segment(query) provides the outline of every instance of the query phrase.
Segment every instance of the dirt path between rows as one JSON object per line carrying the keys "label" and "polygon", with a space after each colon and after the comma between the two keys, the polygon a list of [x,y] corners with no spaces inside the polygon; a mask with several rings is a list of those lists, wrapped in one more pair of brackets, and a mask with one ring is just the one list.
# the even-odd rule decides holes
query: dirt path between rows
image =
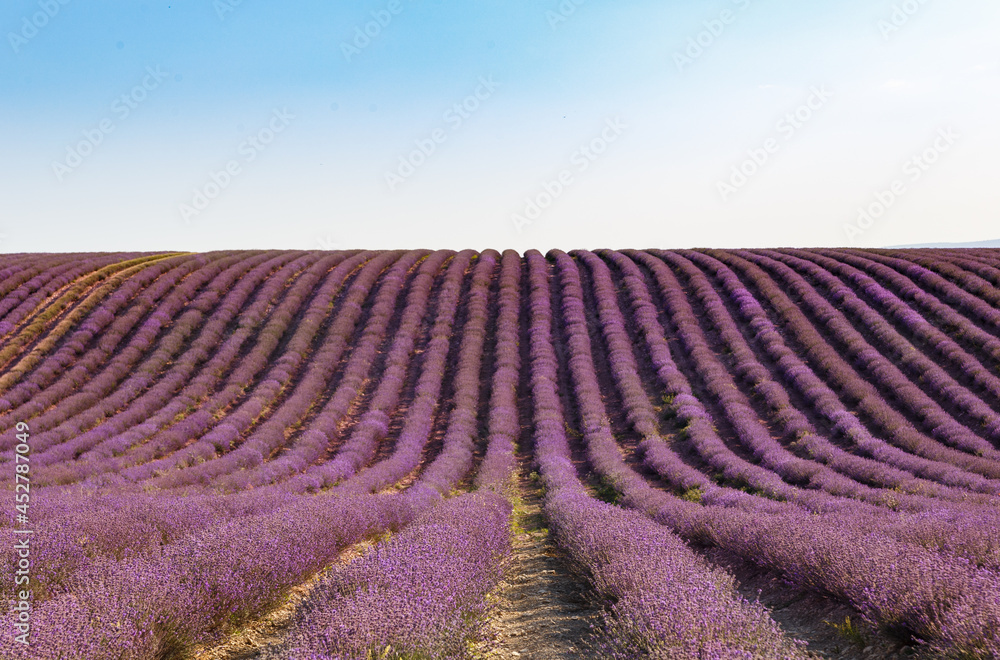
{"label": "dirt path between rows", "polygon": [[513,556],[506,578],[494,593],[492,628],[496,636],[488,651],[478,656],[483,660],[518,658],[526,660],[595,659],[600,657],[588,648],[591,626],[599,620],[600,610],[594,605],[587,583],[573,572],[568,561],[547,530],[538,487],[522,479],[522,502],[515,513],[519,527],[513,538]]}
{"label": "dirt path between rows", "polygon": [[[490,626],[494,638],[484,643],[476,656],[478,660],[496,660],[514,658],[529,660],[547,660],[568,659],[597,660],[600,656],[590,648],[591,626],[599,621],[600,611],[585,580],[576,574],[548,531],[537,486],[525,479],[522,488],[522,501],[516,510],[517,530],[512,539],[513,553],[507,576],[490,597],[492,606]],[[196,648],[189,657],[195,660],[251,660],[260,657],[261,652],[282,642],[297,608],[329,570],[355,560],[373,546],[369,541],[347,548],[334,565],[293,588],[278,606],[229,635],[221,642]]]}
{"label": "dirt path between rows", "polygon": [[745,561],[718,548],[704,551],[704,556],[716,565],[725,568],[738,579],[737,590],[748,600],[758,600],[769,609],[770,615],[789,636],[805,641],[813,658],[831,660],[896,660],[928,658],[919,648],[892,637],[866,623],[860,613],[847,605],[802,588],[790,585],[774,573]]}

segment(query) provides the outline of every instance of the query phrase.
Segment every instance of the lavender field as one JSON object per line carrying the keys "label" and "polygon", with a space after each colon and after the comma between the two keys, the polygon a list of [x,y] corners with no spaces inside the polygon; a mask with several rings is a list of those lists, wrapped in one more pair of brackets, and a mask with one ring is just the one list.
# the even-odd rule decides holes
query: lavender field
{"label": "lavender field", "polygon": [[[0,255],[0,483],[6,492],[0,526],[0,587],[6,607],[0,658],[53,660],[550,658],[559,657],[697,659],[858,657],[999,658],[1000,639],[1000,249],[658,250],[655,251],[262,251]],[[553,570],[577,585],[590,621],[561,655],[536,637],[513,642],[505,632],[502,585],[519,580],[514,545],[537,536],[559,559]],[[793,622],[742,584],[750,570],[824,607]],[[525,505],[539,502],[542,534],[525,534]],[[815,638],[821,628],[842,641],[836,648]],[[265,640],[245,636],[270,621]]]}

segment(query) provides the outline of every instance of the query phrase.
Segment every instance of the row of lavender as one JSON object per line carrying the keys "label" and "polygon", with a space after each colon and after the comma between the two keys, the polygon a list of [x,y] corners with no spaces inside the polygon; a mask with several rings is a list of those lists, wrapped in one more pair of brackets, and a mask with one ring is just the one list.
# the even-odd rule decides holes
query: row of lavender
{"label": "row of lavender", "polygon": [[[724,477],[753,485],[764,496],[752,497],[730,488],[710,486],[699,494],[703,507],[654,488],[626,462],[613,434],[601,394],[616,383],[598,381],[588,328],[601,327],[594,335],[622,333],[621,320],[606,316],[600,324],[588,324],[578,266],[567,254],[555,254],[555,273],[562,287],[559,300],[568,355],[565,385],[575,393],[568,406],[576,409],[590,465],[621,492],[627,504],[664,523],[689,540],[720,547],[779,572],[795,582],[849,602],[879,624],[930,642],[946,653],[996,654],[1000,611],[995,604],[1000,582],[993,570],[971,566],[969,560],[995,567],[996,551],[996,515],[994,505],[953,507],[944,502],[927,517],[912,518],[892,514],[890,509],[862,505],[847,494],[826,493],[824,487],[795,488],[739,457],[710,424],[688,424],[687,431],[703,436],[692,443],[705,462],[714,463]],[[654,361],[657,372],[676,379],[675,414],[711,420],[696,398],[682,400],[684,375],[672,364],[670,352],[659,351]],[[662,445],[648,463],[675,487],[687,484],[681,458]],[[636,419],[644,397],[628,390],[626,378],[615,378],[630,419]],[[628,349],[610,343],[609,364],[626,363],[618,374],[634,373]],[[764,437],[738,433],[728,444],[744,443],[747,450],[762,452],[769,450]],[[749,421],[723,409],[733,427]],[[708,370],[704,376],[725,382],[724,371]],[[695,353],[695,371],[710,367],[697,364],[712,357]],[[590,261],[600,279],[600,265],[580,253],[578,261]],[[691,332],[695,319],[690,319],[681,332]],[[970,557],[956,557],[956,551],[969,553]]]}
{"label": "row of lavender", "polygon": [[[267,516],[268,524],[302,514],[283,505],[277,512],[269,511],[284,499],[262,500],[256,495],[235,512],[232,505],[219,512],[192,512],[192,500],[179,507],[175,498],[159,497],[160,516],[145,517],[145,511],[157,506],[145,501],[131,507],[131,516],[121,513],[122,502],[96,507],[91,521],[66,521],[62,557],[48,563],[61,570],[51,582],[49,598],[36,614],[51,654],[87,653],[90,657],[122,654],[139,657],[186,647],[199,639],[198,634],[220,624],[219,613],[238,618],[255,609],[280,587],[303,576],[298,570],[282,576],[261,574],[278,562],[270,561],[274,547],[263,543],[247,562],[234,562],[233,555],[211,550],[214,544],[232,549],[232,531],[238,527],[248,536],[261,533],[254,526],[255,517]],[[497,323],[503,337],[498,344],[493,399],[489,418],[490,438],[486,454],[476,480],[481,487],[504,491],[512,467],[513,439],[517,434],[515,402],[518,295],[516,282],[521,260],[508,253],[500,287],[501,309]],[[407,517],[428,498],[429,485],[437,486],[439,493],[455,483],[461,471],[448,470],[447,458],[465,453],[463,464],[468,466],[471,452],[466,438],[461,448],[448,443],[403,500],[414,506]],[[187,572],[177,571],[178,557],[190,554],[188,543],[195,539],[204,550],[196,583],[213,594],[223,591],[229,596],[224,604],[201,595],[198,607],[182,616],[169,604],[192,583]],[[461,420],[473,417],[478,378],[474,368],[460,368],[479,354],[475,340],[463,343],[459,374],[465,374],[456,391],[456,401],[470,404],[454,406],[450,429],[459,428]],[[110,530],[135,529],[139,511],[143,511],[145,539],[119,539]],[[151,561],[160,580],[135,580],[135,585],[126,590],[122,582],[141,571]],[[109,612],[100,608],[99,594],[114,593],[120,607]],[[94,532],[85,549],[77,547],[68,537],[82,532]],[[256,591],[238,588],[246,578],[239,572],[254,569]],[[408,555],[411,544],[393,543],[390,556]],[[339,647],[343,642],[331,642],[329,623],[320,635],[326,647]],[[415,620],[425,622],[443,621],[443,614],[428,618],[426,612]],[[219,519],[241,518],[238,524],[218,525]],[[104,630],[113,619],[116,635],[109,637]],[[481,302],[483,277],[473,288]],[[446,479],[441,485],[424,478],[437,475]],[[368,607],[371,613],[386,609],[384,603]],[[482,330],[484,318],[480,315],[472,327]],[[202,507],[219,503],[217,498],[207,498]],[[425,535],[410,532],[414,544]],[[466,615],[456,619],[454,610],[450,620],[468,622]],[[332,543],[327,549],[334,552],[344,544]],[[487,519],[473,514],[463,522]],[[312,631],[316,626],[315,617],[307,617]],[[279,553],[272,557],[279,562],[288,558]],[[481,276],[493,269],[480,266]],[[436,644],[444,643],[439,629]],[[103,561],[89,561],[96,553]],[[402,632],[396,620],[396,638]],[[320,522],[331,529],[329,518]],[[453,638],[445,645],[455,649]],[[423,561],[421,571],[431,568]],[[116,524],[108,524],[109,513]],[[475,580],[464,587],[475,588]],[[64,612],[67,602],[74,607]],[[491,533],[497,538],[495,523]]]}
{"label": "row of lavender", "polygon": [[[137,505],[116,524],[115,504],[99,508],[105,519],[51,515],[49,554],[37,558],[42,620],[82,621],[61,648],[87,643],[147,653],[192,643],[265,606],[282,589],[330,561],[345,544],[418,518],[475,470],[477,485],[504,492],[513,466],[513,443],[520,430],[516,400],[519,367],[530,372],[536,459],[549,485],[549,513],[564,545],[617,605],[609,622],[611,653],[660,652],[796,655],[764,613],[734,596],[730,578],[697,559],[667,527],[689,540],[718,545],[853,605],[878,623],[924,638],[947,653],[995,653],[997,545],[995,503],[996,382],[987,368],[997,356],[989,288],[1000,273],[992,254],[928,255],[712,251],[677,253],[529,253],[389,253],[156,255],[94,264],[19,310],[0,343],[2,424],[10,427],[21,415],[37,427],[38,473],[45,479],[130,489],[257,490],[234,499],[205,496],[206,508],[182,524],[166,515],[138,525],[134,509],[168,510],[178,498],[168,492]],[[389,487],[417,471],[414,484],[387,506],[392,517],[327,546],[320,560],[274,575],[256,592],[210,598],[187,618],[153,609],[190,584],[169,568],[190,538],[219,538],[232,516],[265,516],[308,491],[332,488],[339,498]],[[133,633],[90,639],[102,620],[86,603],[117,580],[148,567],[170,577],[122,596]],[[59,280],[32,275],[29,259],[10,259],[11,297],[24,299]],[[584,484],[594,473],[614,485],[641,515],[627,514],[589,498]],[[664,591],[666,584],[702,583],[714,583],[709,616],[689,611],[699,591]],[[579,423],[588,468],[573,474],[566,425]],[[228,559],[218,553],[203,564],[202,582],[224,590]],[[547,302],[551,361],[532,333]],[[79,506],[75,492],[49,489],[52,508]],[[631,537],[664,548],[661,563],[650,564]],[[875,558],[898,567],[891,578],[872,573]],[[492,374],[484,374],[482,352],[493,333]],[[531,339],[531,364],[519,365],[518,342]],[[624,432],[641,438],[634,453],[618,442]],[[315,651],[319,624],[300,625]],[[603,403],[609,395],[625,409],[619,420]],[[734,616],[747,622],[739,631],[717,624]],[[485,375],[491,380],[488,407],[479,390]],[[470,595],[490,584],[470,578]],[[636,583],[636,565],[653,578]],[[408,557],[410,540],[392,552]],[[457,523],[448,534],[473,533]],[[802,534],[780,534],[790,524]]]}
{"label": "row of lavender", "polygon": [[[59,381],[59,387],[46,387],[40,392],[44,379],[74,358],[68,353],[85,338],[70,341],[27,379],[9,393],[16,402],[34,392],[28,407],[21,407],[0,419],[0,423],[9,423],[16,419],[30,417],[40,406],[48,408],[48,415],[37,416],[37,427],[42,433],[35,439],[44,451],[53,443],[52,450],[36,456],[38,464],[57,463],[55,470],[121,470],[127,480],[153,479],[156,485],[175,485],[217,479],[221,474],[257,466],[281,446],[287,433],[281,432],[300,421],[303,410],[315,405],[317,392],[330,384],[330,365],[338,354],[336,346],[328,352],[316,352],[325,359],[310,361],[308,373],[300,373],[305,338],[298,342],[291,342],[268,373],[260,373],[262,359],[240,362],[241,369],[233,369],[231,363],[217,360],[205,365],[206,346],[185,353],[195,365],[200,357],[200,367],[181,368],[183,361],[172,362],[169,377],[159,378],[156,389],[149,387],[148,381],[170,357],[169,353],[158,357],[115,390],[114,396],[108,396],[108,388],[114,386],[113,376],[128,373],[128,364],[110,364],[80,391],[67,398],[65,394],[69,388],[78,388],[90,361],[97,358],[90,353]],[[937,443],[928,443],[898,411],[880,401],[876,390],[859,378],[857,372],[844,368],[844,373],[828,372],[833,385],[849,397],[858,396],[857,407],[872,418],[871,427],[889,417],[889,424],[882,422],[882,435],[889,435],[907,451],[878,445],[878,440],[870,442],[863,428],[847,429],[847,433],[868,445],[862,450],[881,462],[894,461],[904,470],[915,472],[918,476],[931,475],[934,480],[987,492],[995,492],[995,485],[976,472],[991,476],[996,473],[995,460],[979,460],[989,457],[990,447],[953,419],[938,420],[943,413],[939,410],[935,419],[929,423],[934,432],[952,442],[962,443],[968,452],[951,451]],[[345,387],[342,396],[330,397],[324,410],[301,443],[294,457],[282,457],[281,471],[273,475],[274,466],[261,467],[249,481],[244,481],[245,474],[230,482],[233,488],[257,485],[285,477],[292,471],[300,471],[304,462],[316,459],[324,440],[328,441],[357,390]],[[870,473],[878,468],[862,464],[841,452],[831,460],[853,463],[855,472],[851,477],[878,486],[899,487],[908,477],[901,473],[890,477]],[[246,438],[252,426],[261,426],[253,435],[254,442],[248,443],[237,455],[194,472],[171,470],[176,466],[186,467],[191,463],[209,461],[229,449],[228,445]],[[853,424],[835,400],[830,407],[825,400],[816,406],[831,428]],[[782,419],[786,436],[799,435],[799,440],[809,444],[816,437],[800,419],[792,425]],[[294,398],[266,418],[259,413],[270,407],[290,386],[296,378]],[[260,335],[264,338],[279,336],[287,327],[287,316],[295,308],[292,304],[285,315],[276,314],[277,320],[285,319],[286,324],[269,324]],[[934,401],[919,391],[912,397],[904,397],[904,402],[918,410],[935,407]],[[980,421],[990,413],[985,403],[965,390],[968,407],[977,408]],[[72,418],[77,424],[63,423],[59,429],[49,430],[53,417],[70,415],[77,407],[86,411]],[[340,331],[327,336],[339,342],[357,320],[338,316]],[[143,335],[136,332],[127,351],[121,351],[120,355],[141,355]],[[940,496],[941,492],[932,485],[912,481],[907,488]],[[272,346],[261,340],[246,356],[267,355]],[[780,388],[759,381],[752,386],[780,398]],[[828,348],[816,358],[818,364],[838,366]],[[199,379],[192,380],[180,394],[176,390],[177,383],[191,376],[193,369],[199,369]],[[241,342],[232,340],[216,357],[231,356]],[[375,428],[369,436],[380,434],[378,409],[368,416]],[[178,444],[187,443],[192,436],[203,439],[174,456]],[[210,381],[214,375],[223,373],[230,368],[228,385]],[[884,385],[896,392],[903,391],[905,384],[897,379]],[[823,352],[826,342],[805,342],[816,352]],[[130,401],[125,397],[146,389],[142,398]],[[150,408],[161,401],[171,401],[157,412]],[[157,424],[170,424],[169,428],[153,432]],[[816,388],[811,388],[812,397],[828,395],[829,391],[816,394]],[[358,440],[362,445],[371,446],[371,437]],[[332,273],[327,283],[342,284]],[[106,339],[103,351],[106,356],[112,341]],[[316,282],[304,279],[302,291]],[[204,332],[198,337],[212,339],[213,332]],[[962,394],[962,388],[952,387],[947,392]],[[363,370],[366,366],[360,359],[353,362]],[[828,443],[818,450],[829,453],[831,449]],[[97,425],[83,430],[84,425],[93,424],[94,420],[101,420]],[[148,459],[162,454],[166,456],[153,462]],[[925,374],[917,374],[918,378],[932,382]],[[71,458],[85,459],[72,461],[72,467],[65,466]],[[362,300],[365,293],[362,288],[356,299]],[[214,393],[209,399],[205,393],[214,387]],[[335,474],[333,479],[324,477],[326,483],[340,478]],[[167,346],[176,346],[178,340],[174,338]],[[99,309],[106,319],[110,311]],[[178,396],[165,396],[172,389]],[[391,406],[391,393],[384,398]],[[106,418],[109,410],[115,410],[110,419]],[[812,459],[818,448],[810,448]],[[248,309],[244,316],[255,317]],[[92,449],[95,441],[102,449]],[[961,469],[951,468],[956,462]]]}
{"label": "row of lavender", "polygon": [[[479,541],[490,546],[485,574],[480,555],[469,554],[469,565],[484,575],[479,586],[484,595],[496,582],[507,537],[505,501],[495,495],[435,508],[431,507],[469,472],[474,439],[482,342],[485,336],[489,284],[499,255],[465,253],[450,261],[448,283],[439,296],[431,346],[435,359],[423,361],[420,385],[443,380],[447,340],[458,304],[459,284],[472,259],[478,258],[468,299],[470,310],[457,367],[458,380],[446,444],[415,486],[401,496],[351,496],[353,478],[328,496],[295,496],[286,490],[259,490],[240,497],[111,495],[90,499],[74,490],[55,491],[45,510],[74,512],[48,518],[42,556],[35,558],[36,579],[42,585],[33,617],[38,642],[29,651],[5,641],[6,650],[21,657],[163,657],[184,652],[216,631],[258,612],[285,589],[331,562],[349,544],[396,529],[417,517],[421,520],[412,531],[390,543],[390,556],[401,552],[413,566],[414,575],[427,574],[427,556],[412,556],[414,542],[429,550],[430,520],[438,533],[471,551],[469,523],[480,525]],[[404,623],[381,641],[425,642],[425,650],[455,646],[453,622],[469,625],[468,607],[483,607],[481,595],[447,607],[408,608],[408,621],[435,628],[434,639],[413,637]],[[495,414],[490,419],[494,446],[478,475],[482,487],[503,491],[510,481],[512,448],[508,421]],[[397,369],[406,369],[424,312],[407,305],[409,323],[395,333]],[[415,439],[437,397],[421,392],[425,405],[410,408],[406,426]],[[416,461],[405,455],[419,449],[416,440],[398,444],[384,481]],[[497,374],[496,402],[510,407],[510,368]],[[424,303],[434,274],[452,255],[436,252],[425,268]],[[425,255],[414,253],[397,261],[402,275]],[[390,279],[382,288],[396,296],[403,287]],[[516,254],[509,254],[506,267],[517,266]],[[378,483],[366,482],[361,490],[376,490]],[[396,260],[383,258],[383,267]]]}

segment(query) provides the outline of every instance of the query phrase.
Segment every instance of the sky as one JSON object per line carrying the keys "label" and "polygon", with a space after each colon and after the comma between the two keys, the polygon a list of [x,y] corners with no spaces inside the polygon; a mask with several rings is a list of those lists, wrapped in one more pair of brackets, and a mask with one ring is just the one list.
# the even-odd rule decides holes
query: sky
{"label": "sky", "polygon": [[880,246],[1000,239],[1000,4],[993,0],[843,0],[832,2],[617,0],[381,0],[357,2],[214,0],[159,2],[97,0],[4,0],[0,13],[0,252],[152,250],[414,248],[487,249]]}

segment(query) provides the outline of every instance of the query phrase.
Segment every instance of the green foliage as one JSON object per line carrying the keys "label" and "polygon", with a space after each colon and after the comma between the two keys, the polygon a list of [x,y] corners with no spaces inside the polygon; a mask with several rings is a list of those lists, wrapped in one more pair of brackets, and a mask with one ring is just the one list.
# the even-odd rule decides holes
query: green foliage
{"label": "green foliage", "polygon": [[844,622],[839,624],[837,623],[826,622],[837,631],[837,633],[852,643],[860,647],[866,646],[866,639],[860,628],[852,622],[850,616],[846,616]]}
{"label": "green foliage", "polygon": [[545,485],[544,481],[540,475],[537,471],[533,471],[528,474],[527,478],[529,482],[535,486],[538,490],[540,496],[544,497],[546,493]]}
{"label": "green foliage", "polygon": [[390,645],[386,645],[383,649],[369,649],[366,654],[366,660],[431,660],[432,655],[420,652],[408,652],[395,649]]}
{"label": "green foliage", "polygon": [[668,420],[676,417],[676,411],[674,405],[675,396],[671,393],[666,395],[662,396],[663,405],[655,407],[655,410],[661,415],[663,419]]}
{"label": "green foliage", "polygon": [[621,495],[619,491],[612,482],[605,477],[602,476],[595,488],[595,497],[600,500],[613,505],[617,505],[621,499]]}
{"label": "green foliage", "polygon": [[700,487],[693,487],[687,489],[681,496],[681,498],[687,501],[697,503],[701,503],[703,494],[703,492]]}

